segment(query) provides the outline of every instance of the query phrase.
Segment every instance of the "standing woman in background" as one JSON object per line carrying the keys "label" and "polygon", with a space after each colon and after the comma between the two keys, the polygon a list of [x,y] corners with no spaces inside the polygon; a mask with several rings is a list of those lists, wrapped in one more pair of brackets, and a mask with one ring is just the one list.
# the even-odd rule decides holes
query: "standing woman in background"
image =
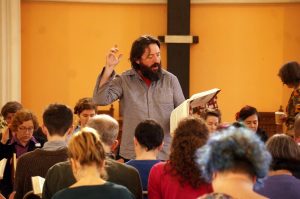
{"label": "standing woman in background", "polygon": [[240,122],[243,122],[246,127],[250,129],[254,132],[260,137],[263,142],[266,142],[268,138],[268,134],[261,128],[259,128],[259,117],[257,109],[254,107],[250,106],[246,105],[248,106],[244,106],[236,115],[236,120]]}
{"label": "standing woman in background", "polygon": [[300,64],[294,61],[293,62],[289,62],[282,66],[279,71],[278,75],[281,79],[282,83],[287,85],[289,87],[287,88],[292,88],[294,89],[291,95],[286,109],[287,115],[286,121],[285,121],[287,128],[287,134],[292,135],[293,135],[293,132],[295,117],[300,111]]}
{"label": "standing woman in background", "polygon": [[70,160],[73,174],[77,182],[68,188],[61,190],[54,195],[52,199],[74,199],[78,198],[93,199],[101,198],[110,199],[120,198],[125,199],[133,199],[134,197],[128,189],[123,186],[119,185],[109,182],[105,181],[103,177],[105,172],[104,168],[105,154],[103,147],[98,135],[94,129],[87,127],[75,134],[71,139],[68,146],[69,160]]}

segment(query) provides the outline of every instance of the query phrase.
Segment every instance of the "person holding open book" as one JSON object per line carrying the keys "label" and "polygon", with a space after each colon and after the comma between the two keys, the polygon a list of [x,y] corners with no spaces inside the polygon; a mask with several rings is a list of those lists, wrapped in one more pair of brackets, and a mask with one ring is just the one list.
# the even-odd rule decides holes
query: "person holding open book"
{"label": "person holding open book", "polygon": [[163,150],[158,155],[160,160],[167,160],[168,158],[171,141],[170,130],[170,116],[172,111],[185,100],[182,90],[177,77],[163,69],[161,65],[160,42],[155,38],[148,35],[140,37],[133,42],[130,54],[130,60],[132,69],[126,71],[120,75],[116,75],[115,70],[116,65],[120,62],[121,55],[117,55],[119,50],[116,46],[112,48],[106,57],[106,63],[101,73],[99,75],[94,90],[93,98],[96,103],[102,105],[108,105],[119,98],[122,107],[121,111],[123,116],[123,121],[122,140],[120,148],[120,155],[125,159],[132,159],[135,157],[133,140],[134,134],[134,128],[142,121],[150,118],[158,121],[163,128],[165,133]]}
{"label": "person holding open book", "polygon": [[41,144],[36,140],[33,135],[34,130],[38,128],[38,122],[36,117],[31,111],[22,109],[16,112],[11,122],[10,127],[12,131],[14,136],[6,142],[7,144],[0,143],[0,160],[6,157],[7,161],[3,178],[0,182],[0,190],[2,194],[6,197],[13,191],[13,184],[12,177],[14,172],[13,155],[15,152],[16,156],[14,157],[18,158],[22,155],[37,148],[41,148]]}

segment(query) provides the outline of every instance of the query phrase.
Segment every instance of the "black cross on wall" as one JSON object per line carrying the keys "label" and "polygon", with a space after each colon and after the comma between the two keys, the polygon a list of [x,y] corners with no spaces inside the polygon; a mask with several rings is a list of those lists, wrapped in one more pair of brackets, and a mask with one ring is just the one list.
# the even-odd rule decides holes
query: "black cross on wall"
{"label": "black cross on wall", "polygon": [[184,94],[186,98],[189,98],[189,76],[190,54],[190,44],[194,43],[198,43],[198,36],[190,36],[190,0],[168,0],[168,5],[167,12],[168,10],[167,19],[167,36],[158,36],[159,40],[167,44],[167,59],[168,71],[169,71],[178,77]]}

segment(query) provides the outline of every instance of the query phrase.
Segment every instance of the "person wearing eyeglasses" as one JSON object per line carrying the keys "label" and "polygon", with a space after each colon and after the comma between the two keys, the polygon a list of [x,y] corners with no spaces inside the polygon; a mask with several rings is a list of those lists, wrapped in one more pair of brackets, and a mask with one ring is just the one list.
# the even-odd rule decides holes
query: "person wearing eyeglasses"
{"label": "person wearing eyeglasses", "polygon": [[16,159],[27,152],[32,151],[37,148],[41,147],[41,143],[40,143],[34,138],[33,133],[38,127],[38,122],[36,117],[30,110],[21,109],[15,114],[12,120],[10,127],[13,133],[13,137],[6,142],[6,144],[0,143],[0,160],[6,157],[7,161],[5,168],[3,178],[0,182],[0,192],[6,197],[12,192],[13,188],[13,169],[12,171],[13,163],[13,157],[14,152],[16,155]]}

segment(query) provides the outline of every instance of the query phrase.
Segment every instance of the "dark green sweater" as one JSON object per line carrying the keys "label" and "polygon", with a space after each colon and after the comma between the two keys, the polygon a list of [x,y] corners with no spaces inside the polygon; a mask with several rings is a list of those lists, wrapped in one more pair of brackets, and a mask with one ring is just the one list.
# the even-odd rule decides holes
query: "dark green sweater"
{"label": "dark green sweater", "polygon": [[119,198],[126,199],[134,199],[133,195],[128,189],[123,186],[108,182],[106,182],[106,183],[102,185],[82,186],[78,187],[68,188],[61,190],[54,195],[52,199],[83,199],[81,198],[88,199],[100,199],[98,198],[113,199]]}

